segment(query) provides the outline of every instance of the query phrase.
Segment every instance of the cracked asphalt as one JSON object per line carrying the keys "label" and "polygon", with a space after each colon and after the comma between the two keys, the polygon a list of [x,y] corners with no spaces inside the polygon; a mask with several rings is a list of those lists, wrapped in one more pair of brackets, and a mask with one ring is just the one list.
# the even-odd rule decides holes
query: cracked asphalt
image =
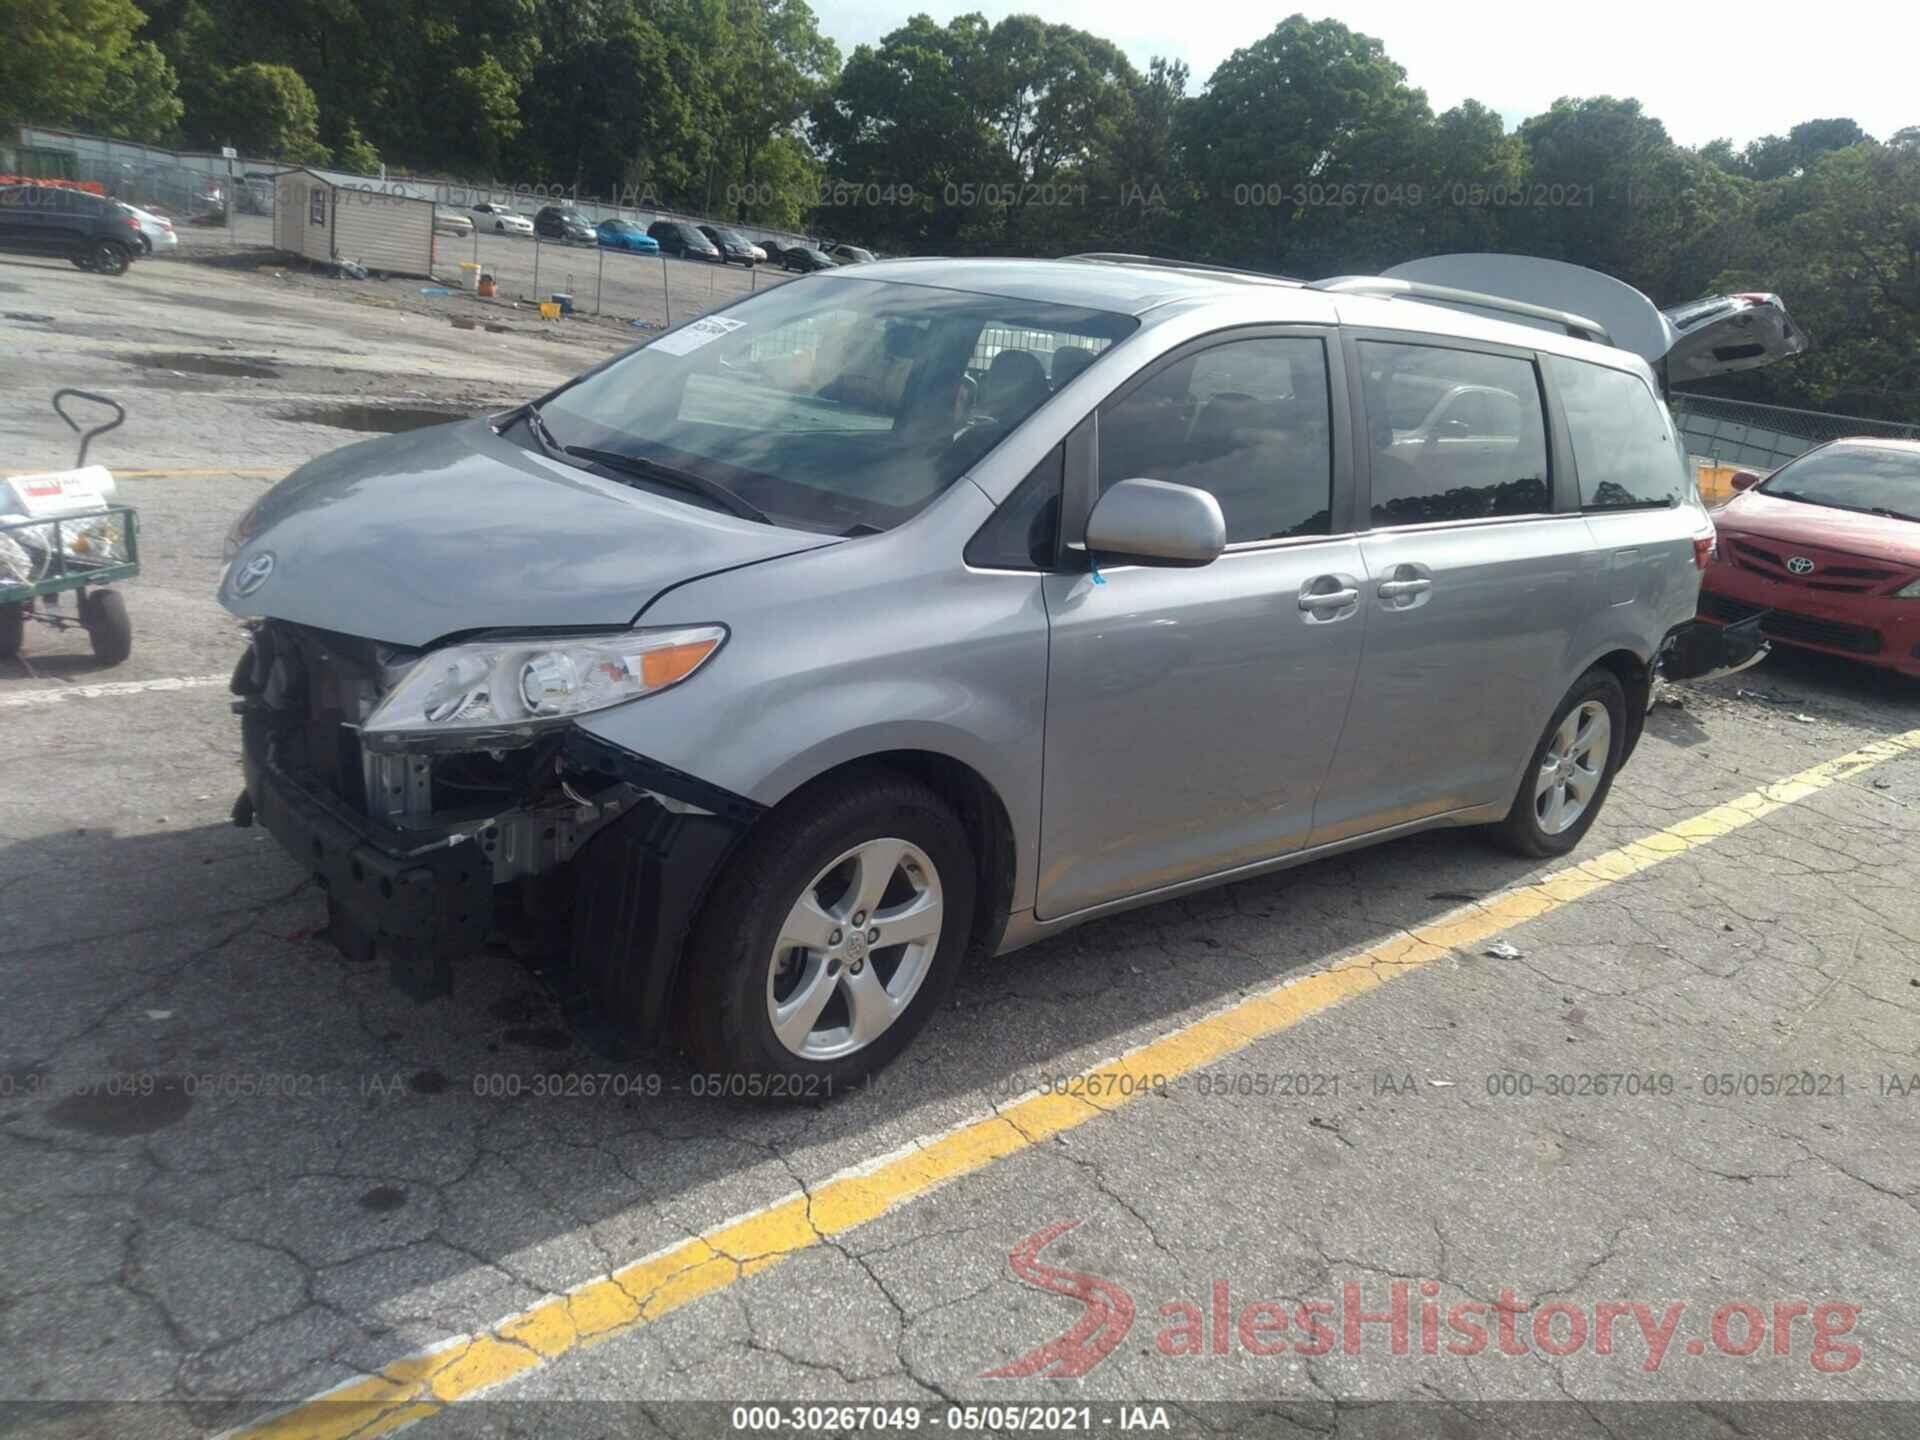
{"label": "cracked asphalt", "polygon": [[[321,900],[271,839],[225,822],[240,779],[224,688],[238,633],[212,599],[225,525],[277,472],[357,434],[286,415],[313,402],[509,404],[607,352],[619,337],[444,336],[403,313],[223,268],[156,262],[115,286],[61,267],[1,260],[0,285],[55,322],[0,322],[6,468],[64,464],[65,433],[30,409],[55,383],[109,390],[133,411],[99,457],[124,472],[123,497],[141,507],[148,569],[128,587],[135,655],[101,673],[77,633],[30,629],[25,661],[0,666],[0,1425],[36,1433],[192,1435],[250,1423],[578,1290],[568,1344],[523,1326],[525,1363],[479,1400],[366,1421],[416,1420],[422,1433],[545,1435],[728,1432],[733,1402],[956,1405],[1157,1403],[1179,1429],[1364,1434],[1562,1435],[1912,1434],[1919,1423],[1920,749],[1903,748],[1754,819],[1513,923],[1462,928],[1448,918],[1550,875],[1457,832],[1415,838],[1099,923],[963,975],[951,1006],[876,1086],[816,1107],[772,1111],[713,1094],[673,1052],[624,1054],[570,1025],[548,978],[491,949],[462,968],[454,997],[417,1007],[316,939]],[[1785,651],[1739,678],[1672,692],[1575,861],[1592,860],[1834,758],[1920,728],[1920,688]],[[1424,961],[1214,1053],[1194,1048],[1210,1014],[1414,936]],[[931,1158],[1056,1099],[1082,1108],[943,1172]],[[273,359],[278,377],[155,376],[148,351]],[[1139,1089],[1090,1095],[1071,1079],[1142,1045]],[[733,1253],[723,1236],[768,1234],[797,1192],[803,1234],[771,1252]],[[721,1259],[640,1290],[634,1262],[692,1251]],[[918,1176],[844,1225],[823,1220],[844,1195]],[[353,1433],[309,1409],[278,1434]],[[589,1300],[614,1307],[604,1328],[580,1321]]]}

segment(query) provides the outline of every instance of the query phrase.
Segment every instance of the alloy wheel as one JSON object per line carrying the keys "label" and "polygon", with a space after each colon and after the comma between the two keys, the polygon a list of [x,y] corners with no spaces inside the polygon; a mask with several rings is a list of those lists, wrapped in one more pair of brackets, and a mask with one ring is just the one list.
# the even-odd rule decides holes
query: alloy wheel
{"label": "alloy wheel", "polygon": [[789,1051],[810,1060],[832,1060],[864,1050],[894,1025],[909,1007],[931,969],[943,925],[943,891],[937,871],[923,850],[899,838],[878,838],[850,848],[817,873],[790,908],[770,958],[767,989],[768,1016],[777,1039]]}
{"label": "alloy wheel", "polygon": [[1567,713],[1549,741],[1537,775],[1534,802],[1535,817],[1543,834],[1558,835],[1573,827],[1588,810],[1604,778],[1611,753],[1611,717],[1604,702],[1589,699]]}

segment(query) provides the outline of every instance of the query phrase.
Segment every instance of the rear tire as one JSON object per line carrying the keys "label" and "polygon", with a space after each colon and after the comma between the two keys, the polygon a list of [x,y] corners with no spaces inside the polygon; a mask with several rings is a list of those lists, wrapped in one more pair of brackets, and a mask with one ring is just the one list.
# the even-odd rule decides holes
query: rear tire
{"label": "rear tire", "polygon": [[1597,667],[1581,676],[1554,712],[1530,758],[1508,815],[1488,832],[1495,845],[1528,859],[1566,855],[1579,843],[1598,816],[1619,767],[1627,732],[1627,701],[1619,679],[1609,670]]}
{"label": "rear tire", "polygon": [[973,854],[967,831],[947,804],[927,786],[893,771],[874,767],[804,789],[754,832],[718,881],[688,942],[683,992],[690,1052],[703,1069],[746,1078],[736,1093],[767,1100],[825,1099],[875,1073],[907,1046],[948,995],[970,939],[976,891]]}
{"label": "rear tire", "polygon": [[122,597],[116,590],[87,591],[80,601],[79,616],[89,635],[94,656],[102,665],[111,666],[124,662],[131,654],[132,640],[131,622]]}
{"label": "rear tire", "polygon": [[22,603],[0,605],[0,659],[13,658],[18,654],[23,645],[26,608]]}

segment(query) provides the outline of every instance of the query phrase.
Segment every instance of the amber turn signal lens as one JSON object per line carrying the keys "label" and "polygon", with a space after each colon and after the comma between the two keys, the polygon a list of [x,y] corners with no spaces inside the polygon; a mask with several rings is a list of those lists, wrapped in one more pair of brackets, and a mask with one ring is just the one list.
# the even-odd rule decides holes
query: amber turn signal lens
{"label": "amber turn signal lens", "polygon": [[650,689],[672,684],[688,675],[715,649],[719,642],[715,639],[673,645],[646,652],[641,657],[641,678],[644,685]]}

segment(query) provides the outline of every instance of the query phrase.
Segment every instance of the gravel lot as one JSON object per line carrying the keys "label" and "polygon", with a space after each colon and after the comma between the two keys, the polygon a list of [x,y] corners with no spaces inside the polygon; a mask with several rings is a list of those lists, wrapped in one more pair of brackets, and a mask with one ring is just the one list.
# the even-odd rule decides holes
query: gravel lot
{"label": "gravel lot", "polygon": [[[128,588],[134,656],[101,673],[77,633],[31,629],[24,662],[0,662],[0,1420],[46,1434],[191,1435],[249,1423],[324,1393],[271,1433],[691,1434],[761,1428],[732,1402],[772,1402],[787,1433],[873,1431],[871,1416],[790,1412],[798,1402],[916,1404],[920,1430],[1059,1429],[1063,1415],[966,1414],[965,1405],[1089,1406],[1086,1428],[1121,1428],[1117,1401],[1149,1399],[1177,1431],[1338,1435],[1912,1435],[1920,1410],[1920,692],[1861,669],[1783,652],[1736,680],[1673,692],[1567,876],[1496,854],[1464,832],[1420,837],[1097,924],[963,976],[954,1003],[880,1085],[819,1108],[767,1112],[715,1094],[672,1053],[619,1058],[567,1025],[545,980],[502,951],[474,958],[451,998],[416,1007],[315,939],[321,898],[268,837],[226,823],[239,784],[236,728],[223,687],[239,638],[213,597],[225,527],[277,474],[374,429],[513,404],[634,340],[629,319],[543,323],[510,306],[421,297],[418,282],[341,282],[294,274],[257,252],[198,246],[109,282],[54,264],[0,256],[0,309],[53,318],[0,321],[0,463],[15,471],[66,464],[71,440],[43,402],[62,383],[106,391],[130,414],[96,449],[141,513],[146,569]],[[1458,1308],[1484,1326],[1477,1349],[1447,1319]]]}

